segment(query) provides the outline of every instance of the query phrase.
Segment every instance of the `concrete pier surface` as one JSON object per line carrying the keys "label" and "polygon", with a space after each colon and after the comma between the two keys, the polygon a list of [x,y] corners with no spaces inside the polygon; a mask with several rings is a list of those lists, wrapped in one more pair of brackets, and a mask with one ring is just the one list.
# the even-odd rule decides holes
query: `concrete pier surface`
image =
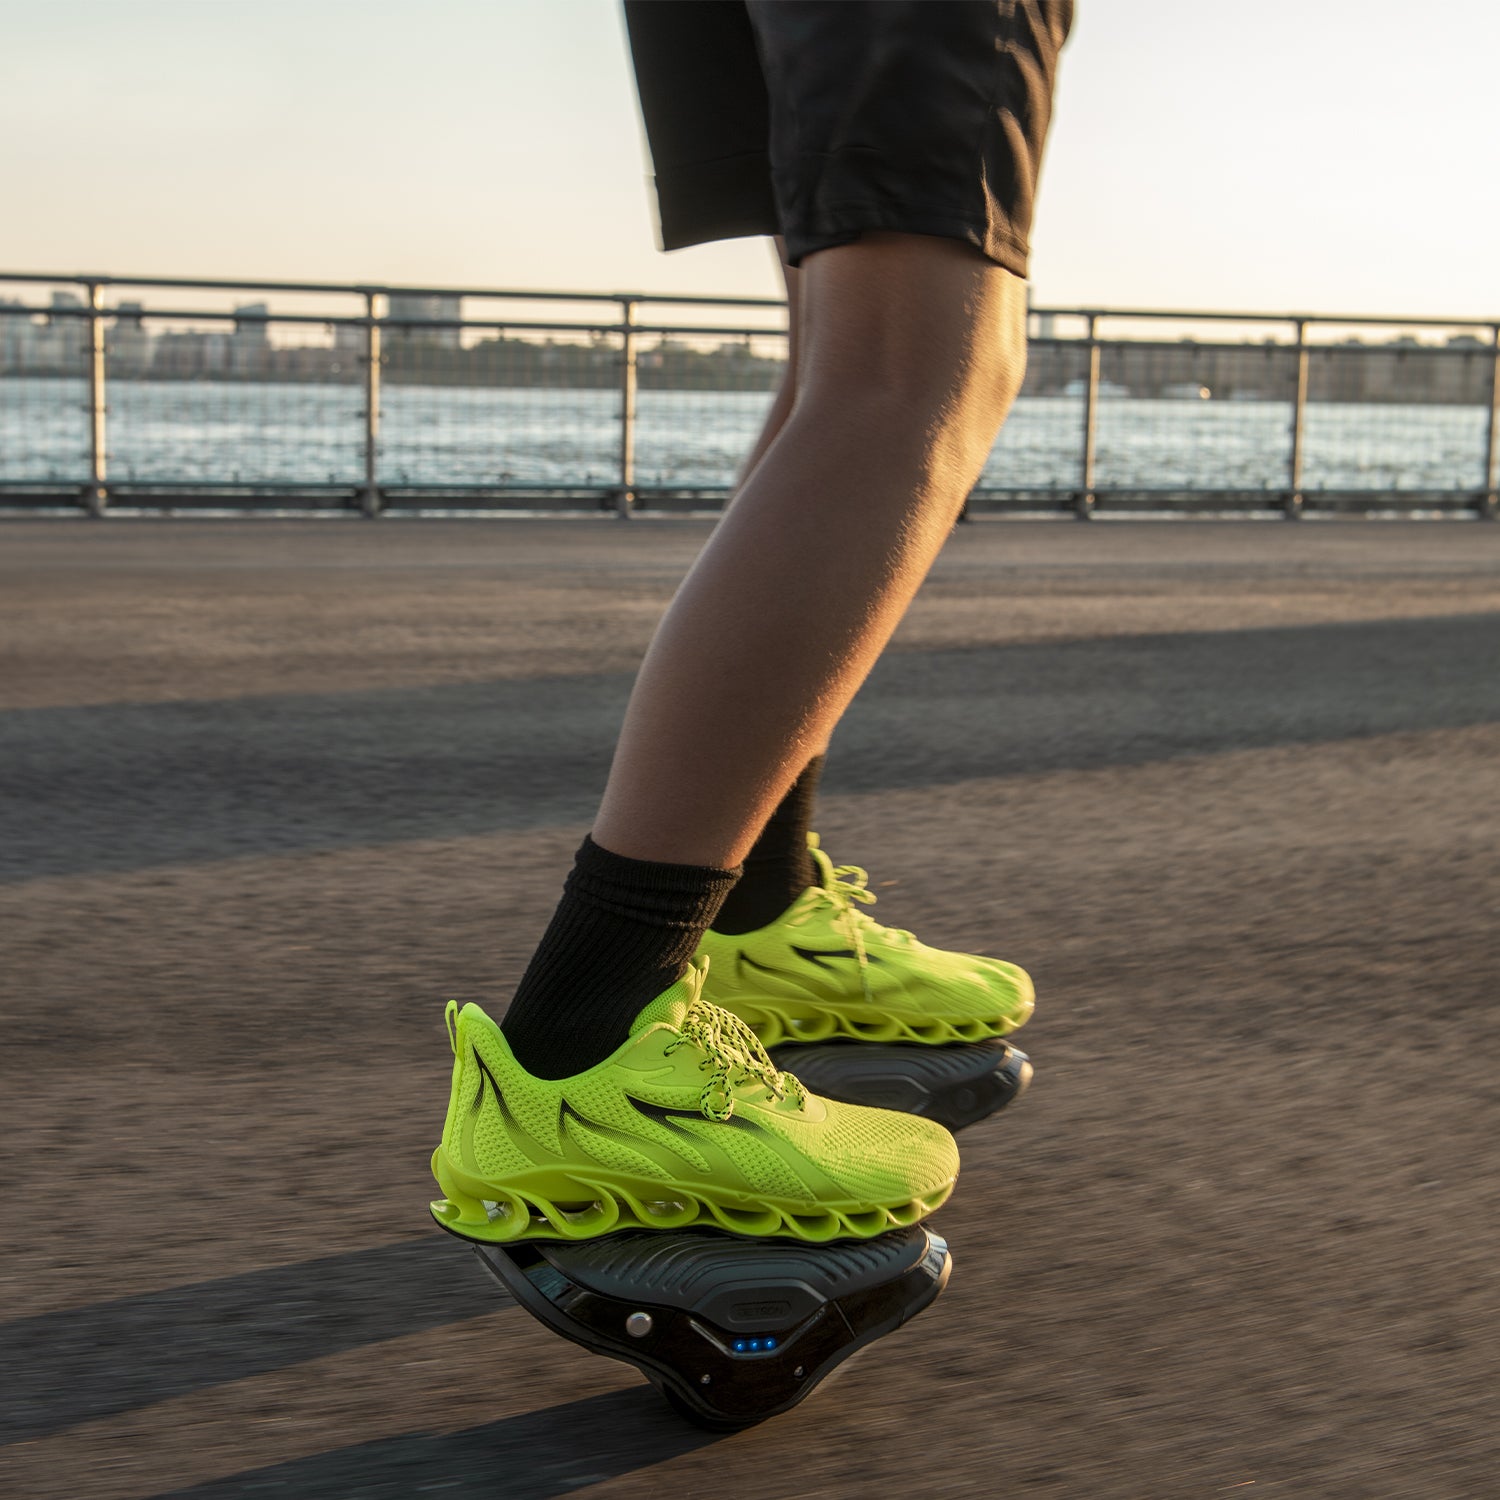
{"label": "concrete pier surface", "polygon": [[1492,1492],[1500,1459],[1500,1174],[1500,935],[1500,528],[1477,524],[976,524],[961,529],[834,743],[818,827],[835,860],[868,866],[880,917],[938,944],[1012,956],[1036,974],[1040,1009],[1022,1036],[1038,1078],[1021,1104],[964,1134],[960,1187],[936,1220],[956,1259],[947,1294],[785,1419],[718,1440],[682,1426],[631,1370],[575,1351],[504,1301],[425,1215],[450,1066],[441,1005],[450,996],[504,1007],[592,813],[635,664],[706,523],[6,522],[0,529],[0,1493],[19,1496],[679,1496],[1468,1497]]}

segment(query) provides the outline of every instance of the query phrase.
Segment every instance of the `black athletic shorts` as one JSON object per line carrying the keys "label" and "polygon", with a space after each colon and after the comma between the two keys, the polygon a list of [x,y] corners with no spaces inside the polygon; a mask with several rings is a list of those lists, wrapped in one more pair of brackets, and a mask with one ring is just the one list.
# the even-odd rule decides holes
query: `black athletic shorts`
{"label": "black athletic shorts", "polygon": [[626,19],[655,177],[663,250],[743,235],[783,234],[792,264],[818,249],[852,242],[866,229],[926,234],[963,240],[1015,275],[1026,276],[1029,231],[1059,52],[1072,22],[1072,0],[625,0]]}

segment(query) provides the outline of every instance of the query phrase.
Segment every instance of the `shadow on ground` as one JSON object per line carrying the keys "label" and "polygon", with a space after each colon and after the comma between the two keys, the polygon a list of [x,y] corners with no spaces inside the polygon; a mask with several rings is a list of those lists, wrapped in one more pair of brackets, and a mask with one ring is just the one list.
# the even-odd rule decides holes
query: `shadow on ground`
{"label": "shadow on ground", "polygon": [[257,1495],[358,1497],[362,1500],[404,1500],[412,1495],[435,1492],[461,1500],[547,1500],[698,1449],[716,1440],[713,1435],[687,1428],[664,1408],[648,1386],[597,1395],[453,1433],[419,1433],[362,1444],[240,1474],[172,1493],[169,1500],[218,1500]]}
{"label": "shadow on ground", "polygon": [[458,1321],[511,1305],[497,1292],[491,1307],[476,1298],[479,1278],[453,1275],[459,1247],[437,1233],[415,1240],[238,1275],[0,1324],[7,1392],[0,1414],[0,1444],[28,1441],[80,1422],[125,1412],[206,1388]]}
{"label": "shadow on ground", "polygon": [[[325,848],[352,847],[586,822],[596,805],[632,679],[623,673],[348,693],[20,710],[1,713],[0,881]],[[841,726],[837,743],[840,791],[861,793],[1056,770],[1141,765],[1174,757],[1491,723],[1500,718],[1494,663],[1500,659],[1500,614],[1462,616],[900,653],[887,656]]]}

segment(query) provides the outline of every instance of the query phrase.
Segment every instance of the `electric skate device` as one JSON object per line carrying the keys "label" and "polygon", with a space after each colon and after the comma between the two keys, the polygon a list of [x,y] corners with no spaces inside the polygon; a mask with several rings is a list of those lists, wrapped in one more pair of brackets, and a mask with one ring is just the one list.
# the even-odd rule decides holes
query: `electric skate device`
{"label": "electric skate device", "polygon": [[[811,1244],[793,1240],[741,1238],[712,1230],[631,1230],[582,1241],[528,1240],[501,1245],[470,1242],[484,1269],[539,1321],[582,1348],[636,1366],[684,1418],[713,1431],[742,1429],[792,1408],[848,1357],[909,1320],[934,1301],[948,1281],[952,1262],[945,1240],[920,1224],[868,1239]],[[981,1120],[1021,1096],[1033,1072],[1026,1055],[1002,1040],[945,1047],[859,1043],[788,1044],[772,1052],[777,1067],[791,1070],[814,1092],[840,1100],[918,1113],[956,1130]]]}
{"label": "electric skate device", "polygon": [[950,1274],[951,1258],[944,1240],[919,1224],[868,1240],[812,1245],[790,1240],[750,1240],[713,1232],[632,1231],[579,1242],[534,1241],[473,1247],[485,1268],[528,1311],[560,1335],[592,1351],[638,1367],[688,1421],[713,1430],[737,1430],[792,1408],[848,1357],[917,1314],[938,1296]]}

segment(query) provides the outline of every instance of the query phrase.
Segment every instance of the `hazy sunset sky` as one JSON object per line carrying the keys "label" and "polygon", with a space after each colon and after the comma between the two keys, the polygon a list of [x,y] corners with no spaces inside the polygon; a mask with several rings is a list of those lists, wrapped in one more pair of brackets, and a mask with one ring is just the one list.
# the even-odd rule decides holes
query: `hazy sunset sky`
{"label": "hazy sunset sky", "polygon": [[[778,289],[764,245],[748,240],[661,256],[654,246],[644,155],[621,19],[611,0],[0,0],[0,269],[509,287],[770,294]],[[1455,0],[1425,9],[1391,0],[1080,0],[1044,174],[1032,261],[1037,303],[1500,316],[1500,133],[1493,115],[1500,8],[1489,0]]]}

